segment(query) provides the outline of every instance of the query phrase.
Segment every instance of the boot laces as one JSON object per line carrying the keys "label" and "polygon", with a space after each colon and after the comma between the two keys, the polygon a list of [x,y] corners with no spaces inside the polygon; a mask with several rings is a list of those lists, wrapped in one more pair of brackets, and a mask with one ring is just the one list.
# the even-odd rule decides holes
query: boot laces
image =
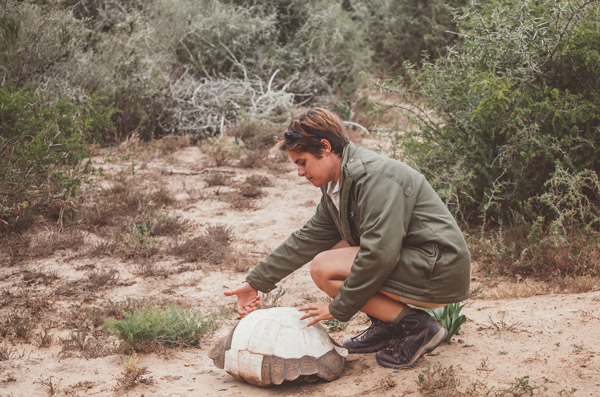
{"label": "boot laces", "polygon": [[375,319],[376,320],[372,320],[371,325],[360,333],[351,339],[357,339],[362,338],[374,332],[380,327],[380,321]]}

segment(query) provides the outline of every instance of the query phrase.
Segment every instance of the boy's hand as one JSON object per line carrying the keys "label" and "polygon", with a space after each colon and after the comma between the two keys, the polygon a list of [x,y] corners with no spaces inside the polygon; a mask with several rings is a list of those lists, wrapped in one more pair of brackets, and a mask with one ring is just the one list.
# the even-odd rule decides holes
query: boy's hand
{"label": "boy's hand", "polygon": [[237,310],[239,314],[242,318],[246,315],[253,311],[257,309],[260,302],[260,298],[257,290],[252,287],[248,282],[244,282],[244,283],[236,288],[224,292],[225,296],[230,296],[237,295]]}
{"label": "boy's hand", "polygon": [[298,309],[307,313],[300,319],[313,318],[307,326],[313,325],[323,320],[329,320],[334,318],[329,311],[329,303],[317,303],[306,305]]}

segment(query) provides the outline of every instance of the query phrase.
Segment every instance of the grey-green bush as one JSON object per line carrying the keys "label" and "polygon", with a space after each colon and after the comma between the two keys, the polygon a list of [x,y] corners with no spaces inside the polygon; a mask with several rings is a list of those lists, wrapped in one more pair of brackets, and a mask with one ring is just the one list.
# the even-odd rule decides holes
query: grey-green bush
{"label": "grey-green bush", "polygon": [[55,204],[60,204],[73,198],[88,174],[92,173],[86,149],[86,136],[91,137],[96,131],[111,128],[110,117],[114,109],[110,107],[104,107],[93,101],[83,108],[74,105],[64,98],[53,104],[45,104],[30,86],[18,89],[5,85],[0,88],[0,230],[26,223],[36,215],[42,214]]}
{"label": "grey-green bush", "polygon": [[470,2],[466,0],[356,0],[343,2],[347,8],[357,22],[366,26],[367,36],[374,53],[374,62],[380,69],[392,72],[400,70],[403,62],[408,61],[419,63],[424,56],[435,59],[446,54],[446,48],[456,40],[457,36],[454,15]]}
{"label": "grey-green bush", "polygon": [[223,315],[215,312],[205,315],[200,311],[171,304],[163,307],[148,305],[141,309],[134,312],[124,312],[122,321],[110,318],[105,320],[104,329],[123,340],[136,349],[144,342],[155,342],[167,346],[198,346],[201,341],[201,337],[217,329],[219,320]]}
{"label": "grey-green bush", "polygon": [[[516,246],[506,258],[512,257],[513,263],[506,266],[509,270],[533,250],[529,243],[543,240],[559,252],[567,241],[574,242],[582,229],[598,232],[600,190],[596,182],[600,165],[600,84],[600,31],[598,27],[599,6],[596,2],[578,1],[569,2],[510,0],[474,5],[465,11],[457,22],[461,38],[445,57],[424,65],[421,71],[410,68],[410,89],[401,89],[412,106],[402,106],[411,114],[416,127],[400,138],[404,156],[425,174],[463,225],[480,224],[481,232],[501,226],[505,234],[512,230],[525,237],[525,245]],[[571,209],[568,225],[557,227],[556,222],[566,220],[556,208],[568,196],[579,197],[584,204]],[[548,233],[558,233],[564,237],[561,242],[547,240]],[[558,269],[546,267],[542,273],[565,272],[565,265]],[[577,272],[578,264],[571,259],[566,269]],[[579,176],[583,184],[564,183],[570,178]],[[525,274],[537,272],[528,265]],[[591,270],[594,274],[599,270],[596,265]]]}
{"label": "grey-green bush", "polygon": [[362,26],[353,21],[339,3],[322,0],[265,2],[202,0],[197,2],[156,0],[119,2],[108,0],[45,2],[6,0],[6,8],[0,10],[0,77],[17,84],[32,83],[50,101],[63,94],[76,102],[83,102],[91,92],[105,97],[121,111],[112,116],[117,129],[103,135],[103,142],[119,141],[135,132],[145,139],[169,134],[186,134],[194,141],[203,137],[223,133],[243,115],[279,121],[287,116],[292,104],[312,102],[326,103],[346,85],[350,85],[358,72],[370,65],[368,44]]}

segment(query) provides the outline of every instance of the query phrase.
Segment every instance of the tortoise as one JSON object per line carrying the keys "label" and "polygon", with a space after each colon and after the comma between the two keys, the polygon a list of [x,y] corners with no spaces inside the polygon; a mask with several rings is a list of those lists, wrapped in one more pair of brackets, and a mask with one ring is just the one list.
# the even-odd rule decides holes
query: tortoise
{"label": "tortoise", "polygon": [[258,386],[279,385],[286,381],[301,379],[308,381],[322,379],[329,381],[337,379],[342,373],[348,351],[333,340],[320,323],[307,328],[308,319],[300,320],[303,314],[297,309],[289,307],[278,307],[254,311],[238,322],[227,336],[223,338],[211,349],[209,356],[217,367],[225,370],[235,378]]}

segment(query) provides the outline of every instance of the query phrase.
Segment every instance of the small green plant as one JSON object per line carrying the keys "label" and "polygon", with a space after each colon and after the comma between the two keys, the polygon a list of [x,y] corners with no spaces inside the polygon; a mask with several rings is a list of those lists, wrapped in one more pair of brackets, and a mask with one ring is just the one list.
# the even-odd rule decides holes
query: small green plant
{"label": "small green plant", "polygon": [[336,319],[331,319],[333,320],[326,320],[321,323],[327,327],[330,332],[339,332],[347,328],[348,324],[348,322],[342,322]]}
{"label": "small green plant", "polygon": [[560,390],[558,396],[562,397],[571,396],[579,389],[577,389],[573,387],[569,389],[564,389]]}
{"label": "small green plant", "polygon": [[117,320],[110,318],[105,320],[104,329],[121,339],[136,349],[142,344],[154,342],[166,346],[198,346],[203,336],[216,330],[223,313],[215,312],[205,315],[200,311],[171,304],[167,306],[159,307],[152,305],[148,305],[141,309],[134,312],[123,313],[123,320]]}
{"label": "small green plant", "polygon": [[444,396],[456,394],[460,381],[456,378],[453,367],[454,366],[444,367],[440,364],[436,367],[429,366],[418,375],[417,383],[419,387],[419,391],[424,395],[433,396]]}
{"label": "small green plant", "polygon": [[129,258],[141,257],[146,258],[150,257],[156,253],[158,249],[158,244],[155,238],[150,235],[147,224],[145,221],[139,224],[133,222],[128,232],[125,233],[125,236],[120,247],[120,251],[124,257]]}
{"label": "small green plant", "polygon": [[224,138],[208,138],[202,146],[203,151],[205,152],[211,164],[218,167],[223,166],[230,165],[234,159],[236,159],[239,155],[240,149],[239,145],[236,145],[234,141]]}
{"label": "small green plant", "polygon": [[501,395],[508,395],[518,397],[520,396],[533,395],[535,390],[539,388],[529,384],[529,376],[525,376],[520,378],[516,378],[514,382],[509,385],[509,388],[502,391],[504,393]]}
{"label": "small green plant", "polygon": [[116,380],[118,380],[117,384],[114,389],[116,391],[125,391],[130,389],[137,385],[138,383],[142,383],[143,376],[148,374],[149,372],[147,367],[139,367],[139,360],[137,355],[135,352],[131,355],[123,356],[123,372],[121,376]]}
{"label": "small green plant", "polygon": [[462,308],[465,306],[458,303],[453,303],[440,308],[432,309],[428,311],[440,324],[443,327],[449,332],[445,340],[449,344],[454,334],[458,334],[461,327],[467,320],[466,316],[462,312]]}
{"label": "small green plant", "polygon": [[[62,98],[51,104],[45,102],[43,98],[31,87],[16,89],[9,84],[0,85],[0,163],[0,184],[2,191],[0,198],[0,228],[9,228],[18,224],[27,225],[38,215],[47,215],[50,210],[61,220],[67,203],[79,193],[81,184],[87,181],[86,176],[93,172],[85,144],[90,135],[98,128],[111,128],[110,117],[105,118],[106,114],[111,114],[113,108],[91,109],[87,111],[71,103],[68,99]],[[103,118],[103,122],[95,122],[97,118]]]}

